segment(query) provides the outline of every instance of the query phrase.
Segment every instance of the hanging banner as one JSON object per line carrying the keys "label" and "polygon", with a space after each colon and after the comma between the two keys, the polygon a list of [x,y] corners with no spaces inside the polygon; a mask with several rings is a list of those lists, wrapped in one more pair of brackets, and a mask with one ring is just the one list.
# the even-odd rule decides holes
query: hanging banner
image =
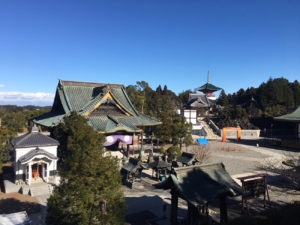
{"label": "hanging banner", "polygon": [[106,136],[106,140],[104,144],[102,145],[106,146],[110,146],[114,144],[118,141],[122,142],[124,144],[132,144],[133,136],[129,135],[108,135],[110,136]]}

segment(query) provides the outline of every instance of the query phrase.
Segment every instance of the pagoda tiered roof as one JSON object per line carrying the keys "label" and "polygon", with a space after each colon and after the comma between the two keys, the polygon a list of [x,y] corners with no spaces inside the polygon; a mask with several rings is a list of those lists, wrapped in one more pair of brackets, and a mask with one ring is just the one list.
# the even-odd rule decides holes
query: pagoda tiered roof
{"label": "pagoda tiered roof", "polygon": [[195,89],[195,91],[203,91],[201,92],[206,91],[217,91],[223,89],[221,88],[220,88],[212,84],[208,83],[207,83],[203,85],[202,86]]}
{"label": "pagoda tiered roof", "polygon": [[51,112],[50,112],[39,117],[34,122],[47,127],[51,127],[55,126],[63,120],[63,117],[74,111],[88,119],[88,122],[96,131],[104,133],[113,133],[118,131],[133,132],[141,132],[141,126],[152,126],[162,124],[158,120],[143,114],[137,111],[131,102],[127,94],[123,85],[116,84],[94,83],[84,82],[66,81],[60,80],[58,84],[54,101]]}
{"label": "pagoda tiered roof", "polygon": [[210,83],[209,78],[209,70],[208,72],[207,79],[207,83],[206,83],[203,85],[195,89],[195,91],[200,91],[205,93],[205,94],[214,92],[223,89],[221,88],[220,88]]}

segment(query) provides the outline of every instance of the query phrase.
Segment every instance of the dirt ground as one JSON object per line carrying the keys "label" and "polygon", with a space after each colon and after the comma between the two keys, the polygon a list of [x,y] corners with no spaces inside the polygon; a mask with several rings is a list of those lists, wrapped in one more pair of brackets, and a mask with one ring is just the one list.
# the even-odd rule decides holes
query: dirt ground
{"label": "dirt ground", "polygon": [[[1,178],[0,184],[1,182],[0,199],[0,214],[5,214],[23,211],[26,211],[28,214],[40,212],[40,205],[37,200],[37,199],[28,195],[23,195],[19,193],[12,193],[6,194],[2,192],[3,184],[2,180],[3,178],[1,175],[0,180]],[[3,171],[8,174],[11,173],[12,169],[12,164],[10,163],[7,163],[3,164]]]}
{"label": "dirt ground", "polygon": [[28,195],[24,195],[17,193],[13,193],[5,194],[2,192],[0,192],[0,214],[5,214],[23,211],[26,211],[28,214],[40,212],[40,205],[37,200],[37,199]]}

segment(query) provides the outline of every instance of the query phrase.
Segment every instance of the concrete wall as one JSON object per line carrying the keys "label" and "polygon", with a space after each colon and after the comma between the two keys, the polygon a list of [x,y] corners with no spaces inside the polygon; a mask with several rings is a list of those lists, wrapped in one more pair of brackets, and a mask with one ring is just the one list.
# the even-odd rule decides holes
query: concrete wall
{"label": "concrete wall", "polygon": [[[260,134],[260,130],[241,130],[241,139],[255,139],[259,138]],[[226,133],[226,137],[231,139],[231,138],[235,139],[237,136],[237,131],[227,131]]]}

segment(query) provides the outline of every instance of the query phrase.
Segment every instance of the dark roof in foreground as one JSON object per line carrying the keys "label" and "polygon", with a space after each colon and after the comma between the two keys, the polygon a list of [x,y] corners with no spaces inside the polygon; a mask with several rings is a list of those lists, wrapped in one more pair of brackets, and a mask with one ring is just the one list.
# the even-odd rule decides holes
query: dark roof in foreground
{"label": "dark roof in foreground", "polygon": [[190,153],[184,152],[183,152],[181,156],[177,159],[177,162],[180,162],[184,164],[192,164],[193,161],[196,160],[195,155]]}
{"label": "dark roof in foreground", "polygon": [[25,163],[27,162],[36,156],[41,155],[54,160],[55,160],[59,159],[54,155],[42,149],[38,148],[37,148],[35,149],[34,149],[30,151],[26,154],[19,158],[19,160],[21,163]]}
{"label": "dark roof in foreground", "polygon": [[128,162],[127,163],[123,165],[121,169],[126,171],[129,172],[136,172],[137,169],[142,168],[140,169],[145,169],[147,166],[142,163],[143,162],[136,158],[130,158]]}
{"label": "dark roof in foreground", "polygon": [[158,157],[158,159],[148,164],[148,166],[149,168],[158,169],[171,168],[172,164],[165,161],[160,158],[162,157]]}
{"label": "dark roof in foreground", "polygon": [[152,126],[161,124],[161,122],[156,119],[152,118],[137,111],[130,100],[123,85],[115,84],[94,83],[84,82],[66,81],[60,80],[58,84],[54,101],[51,112],[43,115],[35,119],[35,123],[48,127],[52,127],[55,126],[63,120],[63,117],[68,115],[73,111],[74,111],[81,115],[86,117],[89,121],[89,123],[96,131],[106,133],[111,133],[119,131],[136,132],[142,131],[140,127],[143,126]]}
{"label": "dark roof in foreground", "polygon": [[274,117],[274,119],[280,121],[295,122],[300,122],[300,106],[298,106],[298,108],[293,112],[289,114],[283,115],[278,117]]}
{"label": "dark roof in foreground", "polygon": [[12,140],[11,142],[15,149],[16,148],[35,147],[57,146],[59,145],[59,142],[56,140],[48,136],[42,134],[38,131],[36,127],[33,127],[30,133],[25,134],[18,137]]}
{"label": "dark roof in foreground", "polygon": [[184,199],[194,206],[201,205],[211,201],[219,197],[224,196],[232,196],[230,197],[241,195],[243,192],[242,187],[235,182],[225,169],[223,163],[214,163],[210,164],[205,164],[201,165],[184,167],[174,168],[174,173],[169,176],[167,180],[155,186],[161,189],[168,189],[175,188],[178,192],[180,197]]}

